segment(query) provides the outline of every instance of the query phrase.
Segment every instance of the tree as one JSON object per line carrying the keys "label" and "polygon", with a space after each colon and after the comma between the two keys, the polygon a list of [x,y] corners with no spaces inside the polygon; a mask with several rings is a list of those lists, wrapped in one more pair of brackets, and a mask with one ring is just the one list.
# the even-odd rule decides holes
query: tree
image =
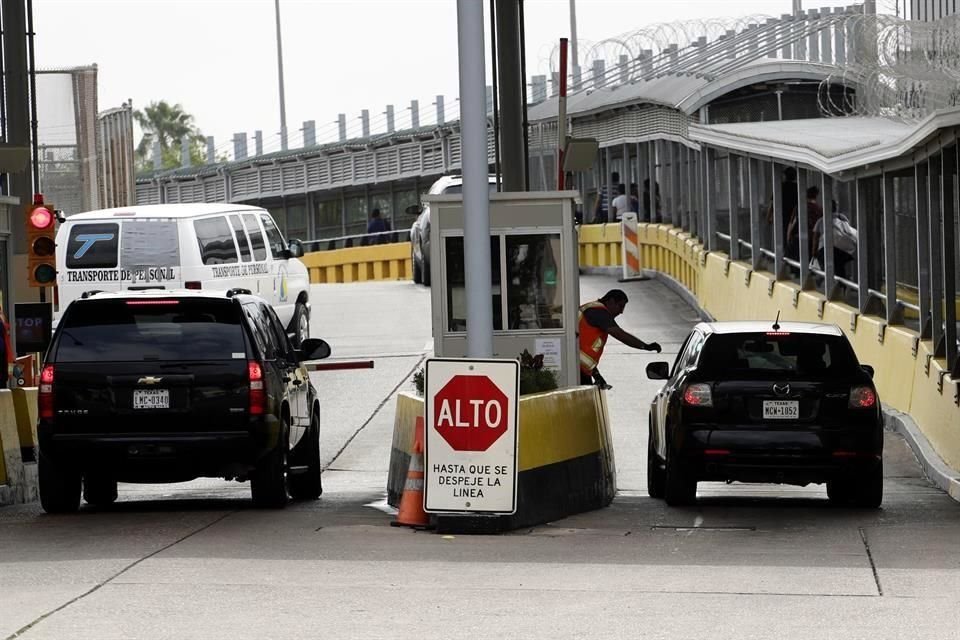
{"label": "tree", "polygon": [[191,165],[205,164],[204,144],[206,140],[195,124],[193,116],[185,111],[180,104],[171,105],[164,100],[149,103],[143,110],[134,110],[134,118],[143,131],[143,136],[136,150],[138,167],[142,170],[149,170],[153,169],[152,150],[155,141],[159,141],[161,149],[162,165],[164,169],[180,167],[181,139],[188,136],[190,143]]}

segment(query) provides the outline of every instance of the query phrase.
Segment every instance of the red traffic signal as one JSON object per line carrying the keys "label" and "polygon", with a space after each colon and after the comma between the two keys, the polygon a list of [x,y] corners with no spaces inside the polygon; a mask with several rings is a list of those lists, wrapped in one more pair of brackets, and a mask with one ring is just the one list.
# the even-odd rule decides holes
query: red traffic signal
{"label": "red traffic signal", "polygon": [[50,204],[42,204],[42,197],[35,199],[35,203],[27,207],[25,220],[28,254],[28,284],[33,287],[43,287],[55,284],[56,276],[56,265],[55,258],[56,248],[55,231],[57,219],[54,206]]}
{"label": "red traffic signal", "polygon": [[55,217],[53,213],[45,206],[39,206],[32,209],[29,214],[29,223],[35,230],[46,230],[54,225]]}

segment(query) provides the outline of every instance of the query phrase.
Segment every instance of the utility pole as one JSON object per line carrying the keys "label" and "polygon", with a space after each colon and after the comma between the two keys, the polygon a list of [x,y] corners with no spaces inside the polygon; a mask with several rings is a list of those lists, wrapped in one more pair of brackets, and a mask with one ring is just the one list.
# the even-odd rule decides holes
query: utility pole
{"label": "utility pole", "polygon": [[[518,0],[496,0],[496,17],[498,57],[497,66],[500,108],[500,144],[503,173],[503,191],[514,192],[526,191],[526,159],[524,151],[524,139],[523,120],[525,105],[523,99],[523,84],[525,80],[520,73],[521,65],[520,36],[520,13]],[[481,96],[480,104],[484,104],[484,100]]]}
{"label": "utility pole", "polygon": [[281,149],[285,151],[288,149],[287,129],[286,118],[283,69],[280,10],[279,0],[275,0],[276,28],[276,34],[278,57],[278,73],[281,127],[280,131],[281,141]]}
{"label": "utility pole", "polygon": [[576,10],[576,0],[570,0],[570,45],[571,65],[573,74],[575,81],[579,76],[579,61],[578,52],[577,33]]}

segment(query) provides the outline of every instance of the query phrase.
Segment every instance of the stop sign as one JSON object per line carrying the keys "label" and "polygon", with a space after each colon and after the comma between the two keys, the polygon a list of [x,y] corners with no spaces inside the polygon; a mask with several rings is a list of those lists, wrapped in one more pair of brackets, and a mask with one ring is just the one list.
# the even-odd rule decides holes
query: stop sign
{"label": "stop sign", "polygon": [[485,451],[508,430],[508,401],[506,396],[486,375],[454,375],[434,396],[434,429],[455,451]]}

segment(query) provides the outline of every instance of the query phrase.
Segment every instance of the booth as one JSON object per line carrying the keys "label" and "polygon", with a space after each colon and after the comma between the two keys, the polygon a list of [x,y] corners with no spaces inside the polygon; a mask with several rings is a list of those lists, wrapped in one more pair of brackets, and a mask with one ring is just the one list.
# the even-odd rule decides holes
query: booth
{"label": "booth", "polygon": [[[575,192],[557,192],[490,193],[491,280],[493,300],[493,358],[518,359],[524,351],[543,356],[544,367],[555,370],[560,388],[579,385],[577,330],[579,301],[578,247],[574,223]],[[435,356],[440,357],[465,357],[467,353],[467,329],[464,257],[464,219],[462,194],[425,196],[431,210],[431,243],[432,315]]]}

